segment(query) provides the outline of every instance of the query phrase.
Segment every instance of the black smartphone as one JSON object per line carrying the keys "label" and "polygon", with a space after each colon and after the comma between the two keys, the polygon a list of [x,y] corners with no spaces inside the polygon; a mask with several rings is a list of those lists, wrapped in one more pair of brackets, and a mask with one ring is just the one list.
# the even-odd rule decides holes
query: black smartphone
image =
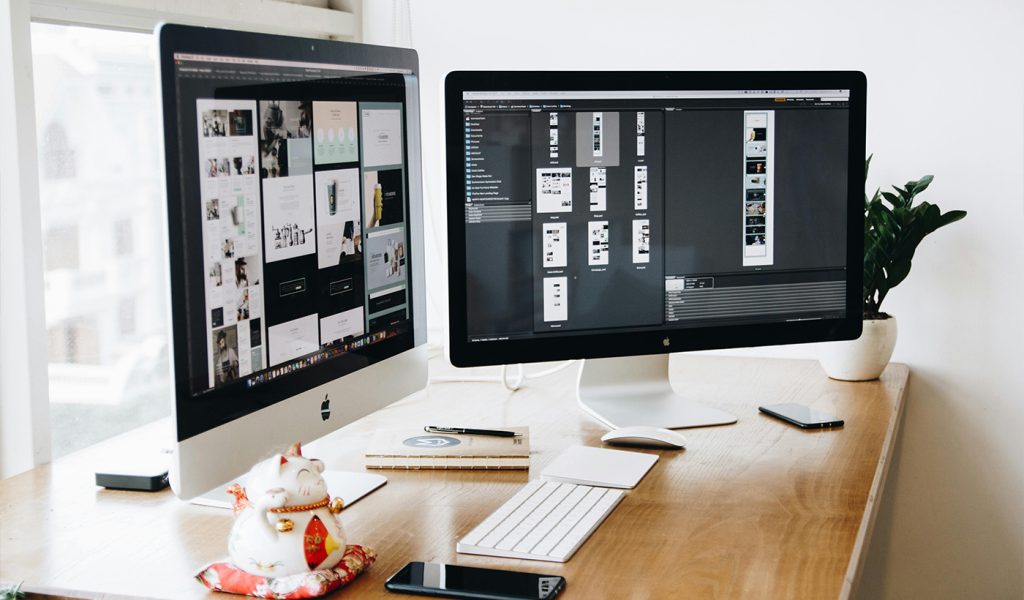
{"label": "black smartphone", "polygon": [[565,577],[512,571],[467,567],[438,563],[410,562],[387,580],[385,586],[388,591],[450,598],[500,600],[546,600],[554,598],[565,588]]}
{"label": "black smartphone", "polygon": [[798,426],[805,429],[836,427],[844,425],[843,420],[800,404],[786,403],[760,406],[759,411]]}

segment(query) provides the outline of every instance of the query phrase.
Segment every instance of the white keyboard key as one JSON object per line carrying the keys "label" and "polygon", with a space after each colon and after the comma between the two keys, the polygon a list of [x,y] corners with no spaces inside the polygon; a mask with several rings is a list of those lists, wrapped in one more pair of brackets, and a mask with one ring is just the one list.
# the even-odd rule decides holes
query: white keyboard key
{"label": "white keyboard key", "polygon": [[613,506],[617,503],[624,494],[624,491],[620,489],[608,489],[603,497],[597,502],[596,508],[603,509]]}
{"label": "white keyboard key", "polygon": [[594,528],[605,516],[602,512],[590,512],[580,520],[551,553],[554,558],[564,559],[576,549],[577,547]]}
{"label": "white keyboard key", "polygon": [[568,527],[564,527],[559,534],[558,527],[567,516],[586,495],[590,488],[583,486],[576,486],[566,499],[550,516],[553,520],[547,530],[539,544],[529,552],[532,554],[545,555],[553,548],[568,529]]}
{"label": "white keyboard key", "polygon": [[[547,534],[554,528],[557,524],[571,509],[573,505],[564,501],[570,493],[576,486],[565,484],[550,497],[549,501],[554,500],[557,506],[553,510],[548,512],[542,521],[513,549],[517,552],[528,552]],[[580,493],[581,497],[585,494]]]}
{"label": "white keyboard key", "polygon": [[586,495],[558,524],[546,538],[534,551],[534,553],[546,555],[550,554],[553,548],[559,544],[562,540],[570,531],[586,514],[589,509],[595,505],[603,491],[601,488],[590,488]]}
{"label": "white keyboard key", "polygon": [[495,548],[501,550],[510,550],[530,532],[535,526],[537,522],[531,523],[528,521],[523,521],[516,526]]}
{"label": "white keyboard key", "polygon": [[510,514],[545,483],[541,480],[536,480],[529,483],[525,486],[504,504],[482,522],[461,540],[465,544],[476,545],[480,540],[497,526]]}
{"label": "white keyboard key", "polygon": [[490,517],[487,519],[474,529],[462,539],[463,542],[472,545],[476,544],[489,532],[495,527],[500,520]]}
{"label": "white keyboard key", "polygon": [[548,515],[567,494],[568,490],[561,493],[563,486],[559,485],[538,507],[496,546],[497,549],[507,550],[511,549],[517,544],[539,524],[544,517]]}
{"label": "white keyboard key", "polygon": [[484,547],[495,547],[496,544],[507,535],[555,489],[558,484],[553,482],[548,482],[539,490],[522,503],[478,544]]}

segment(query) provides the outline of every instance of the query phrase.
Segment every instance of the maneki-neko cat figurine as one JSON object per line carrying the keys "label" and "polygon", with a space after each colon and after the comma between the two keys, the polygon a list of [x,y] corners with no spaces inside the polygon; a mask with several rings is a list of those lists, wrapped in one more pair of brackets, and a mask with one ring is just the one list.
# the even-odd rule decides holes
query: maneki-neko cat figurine
{"label": "maneki-neko cat figurine", "polygon": [[235,566],[252,574],[278,578],[294,574],[333,568],[340,562],[346,550],[346,535],[337,514],[342,510],[341,498],[330,499],[323,477],[324,465],[320,460],[303,457],[300,444],[296,442],[286,453],[274,456],[254,466],[248,474],[244,490],[236,484],[227,490],[236,497],[234,508],[236,519],[229,537],[229,554]]}

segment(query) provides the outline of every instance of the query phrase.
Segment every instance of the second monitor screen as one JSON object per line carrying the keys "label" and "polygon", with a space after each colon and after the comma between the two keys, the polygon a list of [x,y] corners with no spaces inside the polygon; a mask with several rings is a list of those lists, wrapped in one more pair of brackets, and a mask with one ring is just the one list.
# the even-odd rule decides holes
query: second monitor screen
{"label": "second monitor screen", "polygon": [[555,102],[489,92],[464,94],[468,341],[569,334],[837,318],[845,317],[847,181],[849,113],[848,93],[772,94],[713,92],[645,97],[643,93],[610,96],[600,92],[567,92]]}

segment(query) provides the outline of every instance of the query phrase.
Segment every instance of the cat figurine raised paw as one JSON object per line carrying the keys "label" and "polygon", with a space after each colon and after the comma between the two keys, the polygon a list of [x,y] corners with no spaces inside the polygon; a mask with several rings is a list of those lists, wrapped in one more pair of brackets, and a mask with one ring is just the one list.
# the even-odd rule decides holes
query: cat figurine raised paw
{"label": "cat figurine raised paw", "polygon": [[248,474],[244,490],[236,484],[227,490],[236,497],[234,508],[236,519],[229,536],[229,555],[235,566],[253,574],[275,578],[334,567],[342,560],[346,547],[346,535],[337,514],[342,510],[341,498],[330,500],[323,477],[324,466],[323,461],[302,457],[300,444],[296,443],[287,451],[255,465]]}

